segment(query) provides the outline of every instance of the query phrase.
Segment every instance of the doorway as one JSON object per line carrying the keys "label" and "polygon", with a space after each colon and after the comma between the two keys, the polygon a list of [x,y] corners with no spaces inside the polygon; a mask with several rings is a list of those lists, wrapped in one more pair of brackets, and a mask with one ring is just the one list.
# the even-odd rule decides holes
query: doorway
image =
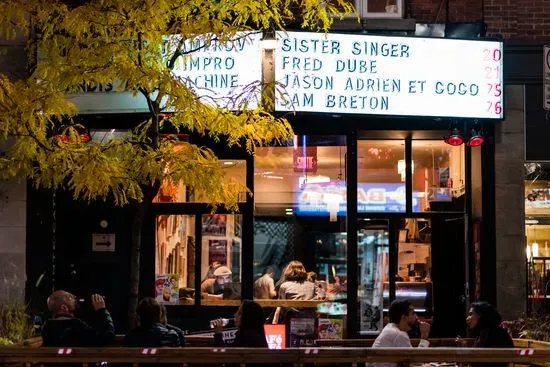
{"label": "doorway", "polygon": [[[408,300],[413,304],[420,318],[432,324],[431,336],[440,337],[452,337],[464,334],[464,321],[467,298],[465,285],[464,217],[444,217],[438,216],[420,217],[393,216],[385,218],[359,218],[357,240],[357,283],[358,335],[363,336],[377,335],[384,325],[390,303],[394,300]],[[417,330],[411,330],[412,337],[416,336]]]}

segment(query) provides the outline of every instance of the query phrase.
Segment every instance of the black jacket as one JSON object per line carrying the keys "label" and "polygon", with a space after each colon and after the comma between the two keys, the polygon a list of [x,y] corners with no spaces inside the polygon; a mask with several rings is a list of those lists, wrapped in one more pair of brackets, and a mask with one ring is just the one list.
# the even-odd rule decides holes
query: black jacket
{"label": "black jacket", "polygon": [[124,345],[131,347],[178,347],[184,345],[184,341],[180,339],[177,332],[168,328],[164,325],[156,322],[152,327],[148,328],[141,327],[141,326],[131,330],[126,335],[124,339]]}
{"label": "black jacket", "polygon": [[[266,340],[265,336],[258,333],[248,331],[242,332],[238,331],[235,337],[234,343],[229,346],[234,347],[257,348],[268,348],[267,340]],[[222,334],[214,334],[214,346],[217,347],[225,346],[225,342],[223,341]]]}
{"label": "black jacket", "polygon": [[47,320],[44,325],[42,330],[43,346],[48,347],[81,347],[104,346],[112,343],[115,338],[115,331],[113,322],[109,312],[105,309],[96,310],[90,325],[78,318],[72,317],[62,317]]}
{"label": "black jacket", "polygon": [[[478,334],[474,341],[474,347],[485,348],[514,348],[513,340],[512,339],[506,330],[498,326],[487,328],[479,330]],[[507,367],[508,363],[479,363],[474,365],[474,367]]]}

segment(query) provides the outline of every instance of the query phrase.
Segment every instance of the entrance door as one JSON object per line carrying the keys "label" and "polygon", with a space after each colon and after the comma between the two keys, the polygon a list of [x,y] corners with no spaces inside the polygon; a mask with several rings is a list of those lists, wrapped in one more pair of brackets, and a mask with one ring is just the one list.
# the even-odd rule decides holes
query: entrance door
{"label": "entrance door", "polygon": [[[432,337],[453,337],[464,332],[465,301],[464,288],[464,223],[462,218],[437,217],[427,218],[407,218],[403,216],[393,216],[385,219],[360,218],[358,222],[358,301],[359,305],[358,320],[360,335],[376,335],[383,326],[382,321],[387,314],[390,302],[394,300],[408,300],[413,304],[419,318],[432,323]],[[410,331],[412,337],[419,337],[419,329]]]}

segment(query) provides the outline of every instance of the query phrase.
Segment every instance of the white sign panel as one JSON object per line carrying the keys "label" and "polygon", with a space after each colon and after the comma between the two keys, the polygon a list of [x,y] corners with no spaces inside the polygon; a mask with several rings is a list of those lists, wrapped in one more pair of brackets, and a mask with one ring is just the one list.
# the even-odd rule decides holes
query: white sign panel
{"label": "white sign panel", "polygon": [[116,242],[115,243],[116,234],[98,234],[94,233],[92,236],[92,251],[97,252],[114,252],[116,247],[115,248]]}
{"label": "white sign panel", "polygon": [[[184,54],[178,58],[174,66],[173,73],[174,77],[179,78],[191,89],[197,93],[205,103],[214,104],[232,109],[237,109],[238,105],[246,100],[249,109],[257,107],[260,97],[260,89],[262,52],[260,46],[261,34],[243,33],[238,33],[232,42],[223,45],[215,41],[206,45],[203,38],[186,41],[182,49]],[[84,93],[72,94],[69,98],[77,105],[81,114],[102,113],[120,113],[149,112],[146,101],[141,94],[134,95],[133,92],[117,92],[112,83],[104,86],[90,85],[83,86]],[[166,48],[174,47],[179,40],[178,35],[166,38]]]}
{"label": "white sign panel", "polygon": [[546,110],[550,110],[550,46],[545,46],[544,49],[544,102],[544,107]]}
{"label": "white sign panel", "polygon": [[276,107],[277,111],[293,111],[410,116],[431,116],[497,119],[503,118],[503,46],[501,42],[426,38],[374,36],[296,32],[278,32],[279,46],[276,52],[276,81],[285,86],[286,96],[277,96]]}

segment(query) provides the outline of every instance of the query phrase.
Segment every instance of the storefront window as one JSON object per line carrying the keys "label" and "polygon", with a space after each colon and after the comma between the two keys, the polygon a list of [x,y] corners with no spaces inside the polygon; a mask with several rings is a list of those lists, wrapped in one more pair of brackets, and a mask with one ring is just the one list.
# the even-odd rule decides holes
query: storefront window
{"label": "storefront window", "polygon": [[[181,182],[176,185],[164,182],[153,202],[160,203],[195,203],[206,202],[208,201],[204,193],[187,189],[185,185]],[[242,160],[231,160],[226,159],[218,161],[225,175],[224,180],[226,182],[236,182],[244,187],[246,184],[246,161]],[[240,202],[246,202],[246,194],[244,190],[239,197]]]}
{"label": "storefront window", "polygon": [[155,272],[156,276],[155,283],[155,298],[161,302],[168,304],[194,304],[193,298],[195,282],[195,216],[191,215],[161,215],[156,217],[156,223]]}
{"label": "storefront window", "polygon": [[201,276],[201,305],[239,305],[241,297],[241,270],[242,226],[242,214],[208,214],[202,216]]}
{"label": "storefront window", "polygon": [[546,163],[527,163],[525,166],[525,201],[526,225],[525,229],[526,237],[525,252],[528,268],[528,284],[529,310],[533,312],[548,312],[550,309],[550,302],[547,301],[550,297],[550,164]]}
{"label": "storefront window", "polygon": [[358,213],[377,212],[405,212],[406,208],[405,163],[405,140],[360,140],[358,143],[358,185],[357,189],[358,201]]}
{"label": "storefront window", "polygon": [[[346,201],[347,197],[345,164],[346,158],[346,136],[296,136],[292,145],[280,147],[264,147],[256,150],[254,165],[254,199],[255,205],[254,250],[255,298],[267,306],[267,298],[280,299],[281,303],[297,299],[311,302],[299,306],[308,309],[318,308],[321,315],[320,327],[323,337],[329,337],[327,329],[343,337],[343,318],[346,313],[347,271]],[[280,291],[285,267],[293,260],[301,262],[309,274],[309,280],[304,288],[314,287],[314,295],[307,288],[297,293],[286,292],[282,295]],[[270,281],[266,272],[270,272],[276,289],[274,294],[266,290]]]}
{"label": "storefront window", "polygon": [[464,170],[465,165],[464,156],[464,145],[456,147],[451,146],[442,141],[424,140],[412,140],[413,202],[413,212],[438,211],[461,211],[464,207],[463,201],[465,190]]}

